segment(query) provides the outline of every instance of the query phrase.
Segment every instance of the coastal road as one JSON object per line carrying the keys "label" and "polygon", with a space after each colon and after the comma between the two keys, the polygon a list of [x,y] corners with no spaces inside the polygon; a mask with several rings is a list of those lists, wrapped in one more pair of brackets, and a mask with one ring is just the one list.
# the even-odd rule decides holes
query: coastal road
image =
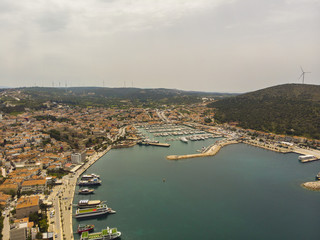
{"label": "coastal road", "polygon": [[[54,196],[55,202],[53,200],[56,214],[55,219],[56,224],[55,225],[56,232],[58,235],[58,240],[70,240],[74,239],[73,235],[72,224],[72,205],[75,188],[78,178],[84,171],[107,152],[112,148],[109,147],[104,151],[96,154],[89,158],[88,162],[79,169],[74,176],[69,174],[69,175],[63,177],[62,181],[63,185],[56,189],[51,196],[59,195],[60,198]],[[61,207],[61,212],[59,211]]]}

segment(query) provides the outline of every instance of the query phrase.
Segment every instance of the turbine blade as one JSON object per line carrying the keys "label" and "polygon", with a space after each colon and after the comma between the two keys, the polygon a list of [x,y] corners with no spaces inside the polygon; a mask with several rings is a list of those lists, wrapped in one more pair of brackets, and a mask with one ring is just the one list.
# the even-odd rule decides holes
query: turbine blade
{"label": "turbine blade", "polygon": [[304,72],[302,67],[300,66],[302,72]]}
{"label": "turbine blade", "polygon": [[304,74],[304,72],[303,72],[298,79],[299,81],[301,78]]}

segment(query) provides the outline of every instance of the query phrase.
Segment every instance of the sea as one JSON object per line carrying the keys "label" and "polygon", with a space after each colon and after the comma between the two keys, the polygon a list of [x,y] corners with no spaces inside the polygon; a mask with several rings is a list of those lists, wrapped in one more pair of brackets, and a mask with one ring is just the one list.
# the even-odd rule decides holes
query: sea
{"label": "sea", "polygon": [[[116,214],[96,218],[80,219],[73,219],[73,228],[75,240],[81,238],[76,232],[78,224],[94,224],[96,233],[107,227],[117,227],[122,234],[121,239],[126,240],[190,240],[199,239],[230,240],[299,239],[307,240],[320,239],[320,192],[309,191],[301,187],[301,183],[314,180],[315,175],[320,171],[320,162],[303,164],[298,161],[298,155],[292,153],[282,154],[244,144],[229,145],[221,149],[216,156],[173,161],[167,160],[166,155],[197,153],[200,148],[209,146],[219,139],[209,139],[202,141],[190,141],[186,143],[179,141],[172,141],[170,148],[151,146],[136,146],[129,148],[111,150],[87,170],[84,174],[94,173],[99,174],[103,185],[95,187],[95,193],[91,195],[77,195],[78,188],[76,188],[74,199],[74,205],[81,199],[104,200],[108,206],[117,211]],[[158,137],[159,142],[166,142],[165,137]]]}

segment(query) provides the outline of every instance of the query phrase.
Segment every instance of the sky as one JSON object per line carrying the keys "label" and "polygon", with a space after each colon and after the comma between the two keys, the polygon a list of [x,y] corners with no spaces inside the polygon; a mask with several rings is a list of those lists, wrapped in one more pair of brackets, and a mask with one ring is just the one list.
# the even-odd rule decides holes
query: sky
{"label": "sky", "polygon": [[320,0],[72,0],[0,0],[0,86],[14,87],[43,86],[57,87],[84,86],[158,88],[169,88],[213,92],[247,92],[275,85],[290,83],[300,83],[301,65],[305,73],[305,83],[320,85]]}

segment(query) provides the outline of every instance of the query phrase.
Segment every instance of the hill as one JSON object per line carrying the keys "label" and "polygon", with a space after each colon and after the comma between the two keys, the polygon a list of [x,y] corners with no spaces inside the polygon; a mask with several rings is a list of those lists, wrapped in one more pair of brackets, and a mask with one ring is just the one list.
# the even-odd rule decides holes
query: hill
{"label": "hill", "polygon": [[216,120],[220,122],[238,122],[240,127],[281,134],[304,136],[310,138],[320,139],[320,85],[292,84],[285,84],[264,89],[224,99],[208,104],[208,107],[216,108]]}
{"label": "hill", "polygon": [[25,108],[36,109],[45,108],[44,103],[48,102],[53,102],[83,107],[93,106],[96,107],[117,107],[121,108],[136,107],[159,107],[162,105],[177,105],[199,103],[202,97],[221,98],[232,94],[213,93],[186,91],[171,89],[151,89],[129,88],[110,88],[88,87],[58,88],[50,88],[33,87],[29,88],[0,89],[0,111],[7,112],[19,112],[24,111]]}

